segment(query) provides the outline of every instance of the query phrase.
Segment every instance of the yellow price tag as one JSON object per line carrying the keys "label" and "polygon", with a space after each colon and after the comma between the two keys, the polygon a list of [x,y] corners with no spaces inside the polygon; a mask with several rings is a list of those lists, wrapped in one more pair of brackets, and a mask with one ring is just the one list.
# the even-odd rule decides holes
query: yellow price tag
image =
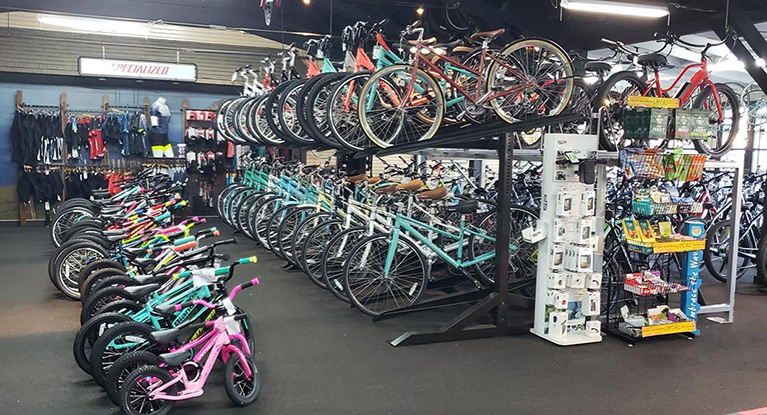
{"label": "yellow price tag", "polygon": [[650,326],[646,326],[642,328],[642,337],[649,337],[670,334],[682,333],[695,331],[695,321],[689,321],[687,322],[681,322],[669,324],[665,324]]}
{"label": "yellow price tag", "polygon": [[628,96],[628,105],[634,107],[664,108],[679,108],[679,99],[675,98],[652,97],[644,96]]}

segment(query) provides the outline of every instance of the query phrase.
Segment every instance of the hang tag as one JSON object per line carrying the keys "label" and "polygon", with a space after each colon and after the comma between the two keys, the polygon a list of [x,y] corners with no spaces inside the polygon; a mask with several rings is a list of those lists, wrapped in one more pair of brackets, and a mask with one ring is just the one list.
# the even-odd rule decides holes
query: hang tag
{"label": "hang tag", "polygon": [[221,301],[224,306],[228,314],[234,314],[236,313],[236,309],[234,305],[230,299],[229,298],[225,298]]}
{"label": "hang tag", "polygon": [[224,321],[226,325],[227,329],[227,332],[230,334],[241,333],[241,329],[240,322],[234,319],[234,317],[224,317]]}
{"label": "hang tag", "polygon": [[319,59],[324,59],[324,54],[322,50],[318,50],[316,54],[316,58]]}
{"label": "hang tag", "polygon": [[199,287],[203,286],[210,285],[216,282],[217,278],[215,274],[215,269],[210,268],[203,269],[192,271],[192,278],[194,287]]}
{"label": "hang tag", "polygon": [[373,49],[372,56],[373,59],[376,60],[380,59],[381,53],[381,46],[379,45],[375,45]]}

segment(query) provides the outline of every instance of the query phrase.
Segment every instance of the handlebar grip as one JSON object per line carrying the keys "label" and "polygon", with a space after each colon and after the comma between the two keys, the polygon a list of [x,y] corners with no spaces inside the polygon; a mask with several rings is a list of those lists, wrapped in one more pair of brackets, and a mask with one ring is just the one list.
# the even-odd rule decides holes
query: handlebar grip
{"label": "handlebar grip", "polygon": [[155,221],[160,222],[170,218],[171,215],[170,212],[166,212],[160,215],[155,218]]}
{"label": "handlebar grip", "polygon": [[174,307],[176,311],[180,311],[184,308],[190,307],[194,305],[195,304],[191,301],[187,302],[175,305],[175,307]]}
{"label": "handlebar grip", "polygon": [[174,245],[177,246],[189,243],[190,242],[194,242],[195,240],[196,239],[192,236],[189,237],[181,238],[175,241],[174,240]]}
{"label": "handlebar grip", "polygon": [[618,46],[618,43],[615,41],[609,39],[603,38],[602,37],[601,42],[608,45]]}
{"label": "handlebar grip", "polygon": [[257,257],[255,256],[250,256],[252,257],[242,258],[237,261],[239,263],[237,264],[256,263],[257,261]]}
{"label": "handlebar grip", "polygon": [[259,285],[260,283],[259,279],[257,278],[255,278],[250,281],[246,282],[241,285],[242,289],[246,289],[251,287],[255,285]]}

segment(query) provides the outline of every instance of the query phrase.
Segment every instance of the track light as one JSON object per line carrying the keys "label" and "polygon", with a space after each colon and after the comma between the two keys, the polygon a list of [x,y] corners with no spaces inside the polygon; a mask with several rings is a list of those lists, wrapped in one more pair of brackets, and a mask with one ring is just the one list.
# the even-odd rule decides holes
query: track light
{"label": "track light", "polygon": [[588,12],[622,15],[646,18],[657,18],[667,16],[669,13],[668,8],[663,6],[616,1],[594,0],[561,0],[561,7],[565,9]]}
{"label": "track light", "polygon": [[303,0],[303,3],[308,6],[309,5],[311,4],[311,0]]}
{"label": "track light", "polygon": [[425,10],[423,6],[419,6],[416,10],[416,13],[420,16],[422,16],[424,14]]}

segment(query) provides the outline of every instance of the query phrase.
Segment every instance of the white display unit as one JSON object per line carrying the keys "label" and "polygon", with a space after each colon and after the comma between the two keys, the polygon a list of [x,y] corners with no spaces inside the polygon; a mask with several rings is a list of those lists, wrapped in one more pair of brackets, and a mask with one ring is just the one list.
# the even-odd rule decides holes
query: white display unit
{"label": "white display unit", "polygon": [[[602,338],[600,325],[602,257],[604,234],[596,230],[604,229],[605,167],[602,163],[595,166],[596,182],[593,186],[580,183],[578,172],[579,163],[558,164],[558,160],[564,160],[567,152],[581,160],[598,158],[598,137],[594,135],[546,134],[543,144],[542,202],[539,224],[546,232],[545,238],[539,242],[534,325],[530,332],[554,343],[564,346],[600,342]],[[589,309],[588,304],[596,301],[596,311]]]}

